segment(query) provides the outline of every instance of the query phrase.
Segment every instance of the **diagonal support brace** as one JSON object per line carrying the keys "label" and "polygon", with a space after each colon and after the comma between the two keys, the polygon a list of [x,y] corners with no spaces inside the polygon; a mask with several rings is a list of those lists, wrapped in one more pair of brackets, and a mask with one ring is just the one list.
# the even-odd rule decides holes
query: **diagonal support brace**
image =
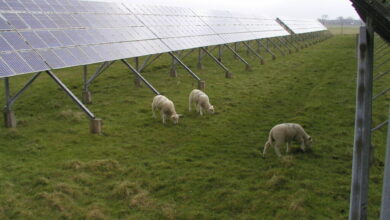
{"label": "diagonal support brace", "polygon": [[152,90],[152,92],[156,94],[156,95],[160,95],[160,94],[146,79],[132,66],[124,59],[120,60],[123,62],[125,66],[126,66],[138,77]]}
{"label": "diagonal support brace", "polygon": [[265,62],[262,56],[261,56],[254,50],[249,46],[247,42],[243,41],[242,43],[247,47],[249,51],[253,53],[254,55],[260,59],[260,62],[262,65],[266,63]]}
{"label": "diagonal support brace", "polygon": [[224,44],[224,46],[226,46],[235,56],[236,57],[242,62],[246,65],[246,71],[251,71],[252,69],[249,63],[243,58],[232,48],[227,44]]}
{"label": "diagonal support brace", "polygon": [[224,64],[217,58],[210,53],[206,48],[202,47],[201,49],[216,62],[221,68],[225,70],[225,77],[228,78],[232,78],[232,74]]}

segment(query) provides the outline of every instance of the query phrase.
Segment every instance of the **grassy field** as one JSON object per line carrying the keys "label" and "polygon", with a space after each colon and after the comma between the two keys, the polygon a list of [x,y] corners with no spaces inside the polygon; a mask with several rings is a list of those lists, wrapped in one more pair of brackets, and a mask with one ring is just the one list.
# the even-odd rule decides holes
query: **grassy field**
{"label": "grassy field", "polygon": [[[245,72],[243,65],[229,54],[225,54],[224,61],[234,74],[234,79],[225,79],[224,74],[218,66],[207,59],[204,71],[196,71],[206,83],[206,91],[216,109],[216,114],[201,117],[193,112],[188,114],[188,94],[197,84],[182,68],[177,79],[169,77],[169,59],[165,56],[143,74],[158,90],[175,102],[178,113],[185,114],[178,125],[169,124],[163,125],[160,120],[153,119],[150,108],[153,93],[145,87],[138,88],[133,85],[133,77],[125,67],[118,62],[92,84],[93,104],[88,107],[104,121],[103,135],[90,135],[88,128],[88,120],[63,92],[44,74],[15,105],[14,109],[18,119],[18,128],[10,130],[0,127],[0,219],[237,219],[346,219],[348,214],[355,105],[355,78],[356,74],[355,37],[351,35],[340,35],[301,51],[260,65],[253,57],[245,56],[254,67],[252,72]],[[291,154],[278,159],[271,148],[266,159],[261,159],[260,154],[271,127],[282,122],[300,122],[314,139],[314,146],[310,152],[303,154],[295,144]],[[369,217],[378,219],[383,165],[383,146],[375,152],[378,158],[373,167],[370,185]],[[82,71],[80,67],[57,71],[59,77],[77,94],[81,93]],[[12,77],[13,88],[20,87],[29,76]],[[382,146],[385,141],[385,131],[379,131],[374,140],[377,146]],[[196,58],[195,54],[184,60],[195,70]],[[0,84],[0,97],[4,97],[4,86]],[[380,121],[384,116],[378,113],[374,119]]]}
{"label": "grassy field", "polygon": [[359,26],[329,26],[327,27],[330,32],[335,35],[347,35],[351,34],[355,35],[359,33]]}

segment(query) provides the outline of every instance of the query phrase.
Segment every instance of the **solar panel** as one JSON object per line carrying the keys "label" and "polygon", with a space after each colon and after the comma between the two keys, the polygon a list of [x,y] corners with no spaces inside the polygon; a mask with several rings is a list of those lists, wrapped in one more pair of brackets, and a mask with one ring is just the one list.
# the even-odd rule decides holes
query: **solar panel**
{"label": "solar panel", "polygon": [[313,32],[324,31],[328,29],[317,20],[315,19],[303,19],[283,18],[279,18],[288,28],[296,34],[308,33]]}
{"label": "solar panel", "polygon": [[281,27],[276,21],[270,18],[257,16],[249,14],[244,14],[235,12],[231,12],[222,10],[194,10],[197,15],[209,26],[224,39],[226,43],[230,43],[244,41],[273,37],[282,36],[288,35],[288,32]]}
{"label": "solar panel", "polygon": [[[186,8],[161,6],[145,6],[130,4],[125,4],[128,9],[160,39],[168,46],[171,51],[181,50],[223,44],[226,42],[221,38],[191,10]],[[152,49],[160,50],[159,46],[153,44]],[[146,47],[147,50],[150,49]]]}

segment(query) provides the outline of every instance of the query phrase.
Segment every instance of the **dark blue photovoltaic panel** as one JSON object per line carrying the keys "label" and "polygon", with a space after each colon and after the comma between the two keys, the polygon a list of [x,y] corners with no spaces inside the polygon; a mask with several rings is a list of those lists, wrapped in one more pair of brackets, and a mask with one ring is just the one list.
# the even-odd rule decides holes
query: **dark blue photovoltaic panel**
{"label": "dark blue photovoltaic panel", "polygon": [[37,72],[46,70],[50,69],[44,62],[40,56],[33,51],[22,51],[18,53],[32,68],[34,72]]}
{"label": "dark blue photovoltaic panel", "polygon": [[0,77],[4,77],[13,75],[14,74],[12,70],[8,67],[4,61],[0,59]]}
{"label": "dark blue photovoltaic panel", "polygon": [[66,12],[66,9],[61,6],[63,5],[61,5],[56,1],[54,0],[50,0],[49,2],[52,7],[53,8],[55,12],[57,12],[61,13]]}
{"label": "dark blue photovoltaic panel", "polygon": [[24,22],[17,14],[13,13],[3,13],[3,15],[7,21],[11,23],[16,29],[27,29],[28,27]]}
{"label": "dark blue photovoltaic panel", "polygon": [[35,3],[43,10],[41,11],[48,12],[52,12],[55,10],[44,0],[35,0]]}
{"label": "dark blue photovoltaic panel", "polygon": [[35,16],[42,25],[46,28],[58,28],[58,26],[53,22],[51,18],[44,14],[35,14]]}
{"label": "dark blue photovoltaic panel", "polygon": [[86,39],[84,35],[82,33],[81,35],[81,30],[77,29],[75,30],[65,30],[65,33],[78,45],[85,45],[89,43],[89,39]]}
{"label": "dark blue photovoltaic panel", "polygon": [[63,13],[62,18],[65,19],[72,28],[80,28],[84,26],[78,21],[74,18],[72,14],[64,14]]}
{"label": "dark blue photovoltaic panel", "polygon": [[16,11],[26,11],[26,10],[20,2],[16,0],[8,0],[7,2],[11,9],[15,10]]}
{"label": "dark blue photovoltaic panel", "polygon": [[1,32],[1,34],[15,50],[17,50],[30,49],[30,48],[17,32]]}
{"label": "dark blue photovoltaic panel", "polygon": [[96,62],[103,62],[104,60],[105,59],[101,56],[99,54],[92,46],[84,46],[80,48],[90,57],[90,58]]}
{"label": "dark blue photovoltaic panel", "polygon": [[38,52],[49,65],[51,67],[54,69],[62,68],[66,67],[66,64],[51,50],[38,50]]}
{"label": "dark blue photovoltaic panel", "polygon": [[0,51],[2,52],[9,51],[13,51],[13,49],[6,40],[1,37],[0,38]]}
{"label": "dark blue photovoltaic panel", "polygon": [[54,49],[53,51],[67,66],[68,67],[72,66],[76,66],[80,65],[79,61],[74,57],[73,56],[66,48],[57,48],[59,49]]}
{"label": "dark blue photovoltaic panel", "polygon": [[[42,24],[37,20],[38,19],[34,17],[33,14],[25,13],[20,13],[19,15],[30,28],[35,29],[39,29],[44,28],[43,24]],[[19,29],[18,27],[17,29]]]}
{"label": "dark blue photovoltaic panel", "polygon": [[0,0],[0,10],[8,11],[11,10],[9,6],[3,1],[5,0]]}
{"label": "dark blue photovoltaic panel", "polygon": [[12,29],[8,23],[2,18],[0,18],[0,30],[11,30]]}
{"label": "dark blue photovoltaic panel", "polygon": [[1,58],[5,61],[5,63],[13,69],[16,74],[27,73],[33,72],[33,71],[29,65],[16,53],[9,53],[5,54],[1,54]]}
{"label": "dark blue photovoltaic panel", "polygon": [[82,27],[90,27],[92,26],[85,18],[82,14],[74,14],[73,17],[76,18],[74,19],[78,21]]}
{"label": "dark blue photovoltaic panel", "polygon": [[43,42],[39,36],[32,31],[23,31],[25,32],[20,32],[23,37],[32,47],[36,49],[39,48],[48,48],[48,45]]}
{"label": "dark blue photovoltaic panel", "polygon": [[63,17],[58,14],[50,14],[49,17],[55,22],[57,26],[63,28],[67,28],[71,27],[66,21]]}
{"label": "dark blue photovoltaic panel", "polygon": [[31,0],[19,0],[27,11],[34,12],[39,12],[43,10],[36,4]]}
{"label": "dark blue photovoltaic panel", "polygon": [[55,38],[60,42],[62,46],[73,46],[77,45],[73,41],[64,31],[59,30],[57,31],[50,31]]}
{"label": "dark blue photovoltaic panel", "polygon": [[36,31],[36,34],[50,47],[60,47],[61,45],[53,35],[48,31]]}
{"label": "dark blue photovoltaic panel", "polygon": [[74,57],[78,59],[79,63],[86,64],[94,63],[93,62],[83,51],[76,47],[69,47],[68,49],[69,51],[73,56]]}

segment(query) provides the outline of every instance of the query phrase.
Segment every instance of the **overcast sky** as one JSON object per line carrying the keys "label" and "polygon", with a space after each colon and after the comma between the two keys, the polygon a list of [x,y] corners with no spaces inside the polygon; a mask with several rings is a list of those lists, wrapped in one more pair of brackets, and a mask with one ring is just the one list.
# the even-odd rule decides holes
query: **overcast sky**
{"label": "overcast sky", "polygon": [[298,18],[319,18],[323,15],[327,15],[333,19],[340,16],[358,18],[358,16],[351,4],[350,0],[141,0],[101,0],[104,1],[124,1],[133,2],[139,4],[151,4],[166,5],[181,6],[203,8],[223,9],[234,10],[254,10],[257,12],[271,16],[284,16]]}

